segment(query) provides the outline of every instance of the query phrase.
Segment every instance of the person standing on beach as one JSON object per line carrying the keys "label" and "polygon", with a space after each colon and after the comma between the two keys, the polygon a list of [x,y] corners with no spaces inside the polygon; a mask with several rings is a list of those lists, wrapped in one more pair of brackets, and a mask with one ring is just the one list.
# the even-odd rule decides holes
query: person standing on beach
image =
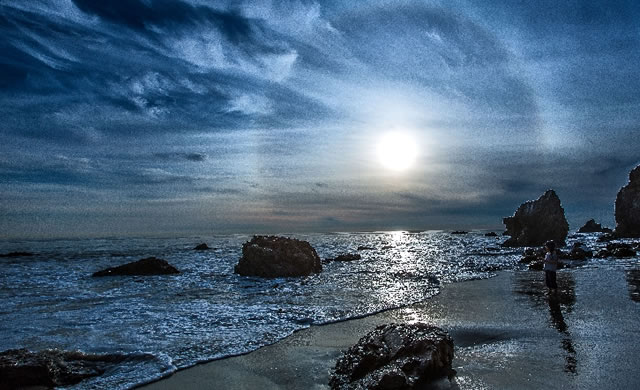
{"label": "person standing on beach", "polygon": [[545,243],[546,255],[544,259],[545,283],[548,288],[551,289],[557,290],[556,272],[558,264],[558,258],[557,254],[555,250],[555,241],[549,241]]}

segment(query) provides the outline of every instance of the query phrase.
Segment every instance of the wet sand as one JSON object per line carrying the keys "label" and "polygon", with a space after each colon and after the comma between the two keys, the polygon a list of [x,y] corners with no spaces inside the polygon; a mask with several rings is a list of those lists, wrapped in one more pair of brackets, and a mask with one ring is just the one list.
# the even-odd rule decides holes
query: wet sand
{"label": "wet sand", "polygon": [[245,355],[222,359],[180,371],[167,378],[143,387],[149,390],[176,389],[327,389],[331,370],[340,354],[377,325],[392,322],[425,322],[434,324],[449,331],[455,342],[454,368],[458,371],[451,388],[468,389],[538,389],[542,388],[597,389],[607,388],[626,389],[640,389],[638,350],[640,346],[640,300],[637,295],[640,263],[632,267],[626,266],[564,270],[558,273],[559,293],[549,295],[544,287],[542,271],[504,271],[491,279],[457,283],[445,286],[439,295],[422,303],[366,317],[328,325],[309,327],[278,342]]}

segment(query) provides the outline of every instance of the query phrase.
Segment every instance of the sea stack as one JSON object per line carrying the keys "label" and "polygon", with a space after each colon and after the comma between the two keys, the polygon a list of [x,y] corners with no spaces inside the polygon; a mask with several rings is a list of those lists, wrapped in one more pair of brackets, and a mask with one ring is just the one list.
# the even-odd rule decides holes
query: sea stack
{"label": "sea stack", "polygon": [[554,240],[560,246],[564,245],[568,233],[569,227],[560,200],[555,191],[550,189],[544,193],[541,197],[534,201],[528,201],[524,203],[518,208],[513,216],[504,218],[502,222],[506,225],[506,230],[505,234],[511,237],[501,245],[509,247],[534,246],[540,246],[549,240]]}
{"label": "sea stack", "polygon": [[603,227],[593,219],[591,219],[585,223],[585,225],[580,228],[577,232],[580,233],[591,233],[598,232],[607,233],[611,233],[612,231],[611,229],[604,227]]}
{"label": "sea stack", "polygon": [[322,271],[322,263],[314,248],[306,241],[283,237],[273,236],[254,236],[250,241],[243,244],[242,251],[242,257],[234,269],[235,273],[245,276],[274,277],[286,277],[305,276]]}
{"label": "sea stack", "polygon": [[635,238],[640,237],[640,164],[629,173],[629,183],[625,186],[621,188],[617,195],[615,203],[615,216],[616,222],[615,235],[618,237],[630,237]]}

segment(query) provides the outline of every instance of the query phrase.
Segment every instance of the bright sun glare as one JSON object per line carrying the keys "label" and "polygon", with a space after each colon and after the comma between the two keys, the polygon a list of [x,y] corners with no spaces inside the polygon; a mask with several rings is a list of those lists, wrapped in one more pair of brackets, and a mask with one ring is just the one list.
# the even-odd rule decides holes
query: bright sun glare
{"label": "bright sun glare", "polygon": [[418,151],[415,140],[406,133],[398,132],[391,132],[383,135],[379,140],[377,146],[377,155],[382,165],[388,169],[396,171],[404,171],[412,166],[417,156]]}

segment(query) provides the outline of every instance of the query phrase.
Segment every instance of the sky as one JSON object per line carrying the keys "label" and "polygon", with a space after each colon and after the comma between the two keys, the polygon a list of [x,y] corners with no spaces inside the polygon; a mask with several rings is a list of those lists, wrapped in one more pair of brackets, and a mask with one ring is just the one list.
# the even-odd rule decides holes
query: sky
{"label": "sky", "polygon": [[[572,230],[591,218],[613,227],[615,196],[640,158],[640,3],[636,1],[399,1],[275,1],[136,0],[108,2],[85,0],[0,0],[0,239],[142,235],[178,235],[416,229],[503,229],[502,220],[526,200],[536,199],[551,187],[559,194]],[[415,151],[415,159],[403,169],[389,169],[379,149],[400,133],[407,151]]]}

